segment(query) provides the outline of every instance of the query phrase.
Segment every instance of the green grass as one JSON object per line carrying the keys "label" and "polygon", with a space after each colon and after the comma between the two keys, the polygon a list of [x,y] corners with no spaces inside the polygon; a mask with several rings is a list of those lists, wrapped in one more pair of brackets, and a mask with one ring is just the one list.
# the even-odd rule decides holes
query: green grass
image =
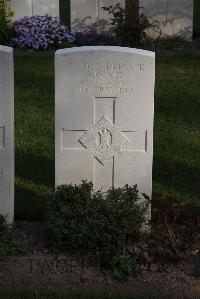
{"label": "green grass", "polygon": [[200,144],[200,90],[199,86],[200,74],[200,63],[199,56],[183,56],[177,55],[175,56],[165,57],[157,59],[156,76],[155,118],[154,147],[154,165],[153,186],[155,192],[161,192],[171,197],[173,201],[182,201],[192,199],[194,204],[199,202],[200,196],[199,180],[200,178],[200,156],[199,152]]}
{"label": "green grass", "polygon": [[25,52],[15,55],[15,117],[16,165],[16,217],[23,219],[42,219],[45,211],[45,202],[50,192],[52,192],[54,184],[54,65],[52,53],[30,53]]}
{"label": "green grass", "polygon": [[[161,192],[170,197],[174,201],[184,201],[189,198],[194,204],[199,204],[200,192],[199,184],[200,180],[200,156],[199,152],[200,146],[200,61],[199,56],[188,56],[174,55],[176,56],[160,57],[156,59],[156,77],[155,110],[154,151],[153,184],[154,192]],[[24,52],[15,52],[15,122],[16,156],[16,217],[21,219],[34,220],[43,219],[45,212],[45,204],[54,187],[54,67],[53,54],[49,52]],[[195,214],[197,209],[193,208]]]}

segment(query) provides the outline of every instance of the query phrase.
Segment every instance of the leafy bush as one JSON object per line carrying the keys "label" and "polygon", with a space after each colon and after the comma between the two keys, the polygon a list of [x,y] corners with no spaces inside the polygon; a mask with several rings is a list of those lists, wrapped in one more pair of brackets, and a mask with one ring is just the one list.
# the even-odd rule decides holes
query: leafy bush
{"label": "leafy bush", "polygon": [[4,218],[1,214],[0,216],[0,235],[1,235],[7,230],[7,226],[5,216]]}
{"label": "leafy bush", "polygon": [[0,44],[3,45],[8,45],[10,43],[12,31],[10,27],[10,25],[11,19],[10,21],[10,16],[6,14],[7,13],[3,10],[1,10],[0,13]]}
{"label": "leafy bush", "polygon": [[116,256],[112,259],[113,277],[118,280],[125,280],[130,276],[134,276],[140,273],[139,268],[135,265],[130,256],[126,256],[122,255],[120,256]]}
{"label": "leafy bush", "polygon": [[12,41],[13,46],[21,48],[37,49],[45,49],[43,50],[49,49],[60,46],[64,43],[69,43],[74,41],[74,37],[66,26],[61,23],[59,19],[55,17],[51,17],[47,15],[45,16],[36,16],[29,17],[25,17],[12,23],[12,27],[14,32],[14,37]]}
{"label": "leafy bush", "polygon": [[188,50],[192,45],[190,41],[187,41],[182,38],[183,37],[177,36],[170,36],[166,37],[163,37],[158,40],[156,44],[157,49],[160,50],[164,49],[165,50],[169,50],[178,52],[179,51]]}
{"label": "leafy bush", "polygon": [[78,32],[75,34],[76,40],[76,45],[81,46],[85,46],[102,45],[116,45],[116,41],[114,37],[111,34],[107,33],[99,33],[95,30],[91,30],[93,31],[85,32],[87,33]]}
{"label": "leafy bush", "polygon": [[97,192],[96,194],[93,190],[93,184],[83,181],[81,185],[77,186],[67,185],[62,185],[56,188],[55,197],[50,203],[50,209],[48,225],[53,241],[56,246],[67,249],[78,249],[83,248],[89,250],[95,251],[99,261],[102,266],[112,266],[113,257],[124,255],[127,241],[130,235],[134,236],[138,235],[145,218],[145,213],[148,206],[141,207],[137,204],[138,198],[139,200],[137,186],[129,187],[127,184],[124,188],[112,189],[105,193]]}
{"label": "leafy bush", "polygon": [[0,216],[0,261],[5,259],[11,256],[21,255],[25,254],[28,250],[28,246],[23,242],[14,238],[11,227],[6,223],[6,218],[1,215]]}
{"label": "leafy bush", "polygon": [[142,12],[139,16],[137,4],[131,3],[127,9],[122,8],[118,2],[116,5],[112,6],[113,5],[106,7],[102,7],[102,9],[112,16],[110,20],[112,25],[114,26],[113,31],[119,44],[125,46],[133,47],[134,46],[138,46],[145,43],[148,38],[148,33],[147,33],[150,28],[155,30],[159,29],[158,22],[154,20],[150,21]]}
{"label": "leafy bush", "polygon": [[21,241],[20,240],[16,240],[11,236],[13,235],[8,235],[7,237],[0,241],[0,260],[4,260],[9,257],[20,255],[23,255],[27,253],[28,251],[29,250],[27,245]]}

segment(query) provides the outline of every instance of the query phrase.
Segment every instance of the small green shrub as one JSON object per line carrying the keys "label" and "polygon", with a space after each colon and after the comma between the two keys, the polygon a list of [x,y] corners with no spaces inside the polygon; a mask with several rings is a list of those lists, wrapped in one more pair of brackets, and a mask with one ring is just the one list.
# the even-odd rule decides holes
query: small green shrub
{"label": "small green shrub", "polygon": [[1,215],[0,216],[0,235],[2,235],[7,229],[6,218]]}
{"label": "small green shrub", "polygon": [[137,204],[138,198],[138,191],[136,185],[132,187],[126,185],[124,188],[112,189],[105,193],[99,192],[95,193],[93,190],[93,184],[83,181],[81,185],[77,186],[67,185],[62,185],[56,188],[55,197],[50,203],[50,209],[48,227],[55,245],[62,248],[69,249],[78,249],[82,248],[94,251],[97,255],[99,262],[101,266],[112,267],[112,257],[124,255],[127,241],[130,235],[134,236],[138,235],[145,219],[145,213],[148,206],[141,207]]}
{"label": "small green shrub", "polygon": [[113,32],[117,41],[119,45],[131,47],[135,47],[143,45],[149,40],[149,36],[148,32],[150,29],[158,31],[160,36],[159,22],[155,20],[149,20],[143,13],[139,14],[139,9],[137,1],[136,2],[130,3],[126,9],[120,6],[120,3],[106,7],[101,8],[111,16],[110,20],[110,24],[113,25]]}
{"label": "small green shrub", "polygon": [[4,260],[9,257],[18,255],[22,255],[24,254],[28,251],[28,247],[25,243],[20,240],[15,239],[12,232],[12,228],[6,224],[6,218],[1,215],[0,216],[0,260]]}
{"label": "small green shrub", "polygon": [[11,235],[9,236],[0,241],[0,260],[4,260],[9,257],[13,256],[22,255],[26,254],[28,251],[28,246],[25,245],[22,241],[18,240],[14,240]]}
{"label": "small green shrub", "polygon": [[138,266],[134,263],[130,256],[120,255],[122,256],[115,256],[112,260],[113,277],[116,279],[121,281],[126,279],[131,276],[135,276],[140,273]]}
{"label": "small green shrub", "polygon": [[164,49],[165,50],[169,50],[178,52],[179,51],[187,50],[191,48],[191,42],[189,41],[184,40],[182,37],[178,36],[174,37],[169,36],[167,37],[163,37],[158,40],[157,39],[156,46],[158,50],[160,50]]}

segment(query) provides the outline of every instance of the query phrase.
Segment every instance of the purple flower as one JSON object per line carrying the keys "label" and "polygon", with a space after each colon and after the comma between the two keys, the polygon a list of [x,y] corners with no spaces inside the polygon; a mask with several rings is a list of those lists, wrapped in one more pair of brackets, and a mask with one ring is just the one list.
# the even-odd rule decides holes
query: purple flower
{"label": "purple flower", "polygon": [[71,34],[68,28],[64,25],[61,22],[57,17],[51,17],[47,15],[45,16],[40,16],[36,15],[31,17],[25,17],[12,23],[12,27],[14,32],[14,37],[12,40],[12,45],[16,47],[24,48],[43,49],[50,49],[59,45],[66,41],[71,42],[75,41],[75,35]]}

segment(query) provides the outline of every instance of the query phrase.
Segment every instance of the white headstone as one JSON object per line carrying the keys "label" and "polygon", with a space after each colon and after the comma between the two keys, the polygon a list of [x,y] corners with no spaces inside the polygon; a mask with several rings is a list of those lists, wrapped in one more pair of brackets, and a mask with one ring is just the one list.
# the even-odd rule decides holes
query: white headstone
{"label": "white headstone", "polygon": [[73,32],[82,32],[87,31],[92,28],[97,30],[100,31],[107,31],[112,27],[105,24],[110,23],[110,15],[102,9],[102,7],[106,6],[114,5],[118,3],[120,3],[122,7],[125,7],[125,0],[106,0],[108,1],[102,0],[71,0],[70,4],[71,10],[71,28]]}
{"label": "white headstone", "polygon": [[14,12],[14,17],[11,19],[14,20],[19,19],[24,17],[27,16],[32,16],[32,9],[33,9],[31,0],[13,0],[9,2],[10,7]]}
{"label": "white headstone", "polygon": [[8,47],[0,46],[0,215],[7,217],[6,219],[8,223],[12,223],[14,216],[14,84],[13,61],[13,49]]}
{"label": "white headstone", "polygon": [[47,14],[53,17],[59,17],[59,0],[11,0],[9,4],[11,8],[14,12],[15,13],[13,19],[14,20],[16,20],[24,17],[25,16],[41,15],[45,15]]}
{"label": "white headstone", "polygon": [[[158,20],[160,24],[160,28],[161,30],[162,36],[179,36],[186,39],[191,40],[193,33],[193,6],[194,0],[140,0],[140,7],[143,7],[145,15],[151,19]],[[152,35],[156,37],[156,33],[152,31]]]}
{"label": "white headstone", "polygon": [[33,3],[33,10],[32,15],[49,15],[53,17],[59,17],[59,1],[57,0],[34,0]]}
{"label": "white headstone", "polygon": [[83,47],[61,50],[57,50],[55,67],[56,75],[56,97],[55,108],[56,112],[55,129],[55,137],[56,157],[55,172],[56,186],[69,183],[80,184],[82,180],[92,181],[96,190],[107,190],[113,187],[122,187],[126,184],[132,185],[137,184],[140,191],[151,196],[152,184],[153,131],[154,97],[155,65],[155,57],[153,52],[135,49],[116,47]]}

